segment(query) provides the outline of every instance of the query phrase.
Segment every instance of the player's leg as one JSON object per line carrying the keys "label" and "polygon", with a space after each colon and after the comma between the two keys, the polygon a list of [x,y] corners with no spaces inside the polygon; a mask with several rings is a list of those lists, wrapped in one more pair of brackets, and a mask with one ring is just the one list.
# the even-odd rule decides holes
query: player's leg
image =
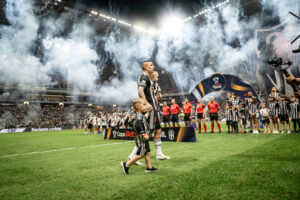
{"label": "player's leg", "polygon": [[161,133],[161,129],[159,129],[155,131],[154,138],[153,140],[156,151],[156,159],[159,160],[165,160],[170,159],[170,157],[163,154],[162,151]]}
{"label": "player's leg", "polygon": [[230,124],[229,120],[226,120],[227,130],[228,135],[230,132]]}
{"label": "player's leg", "polygon": [[285,131],[285,123],[284,119],[280,119],[281,123],[281,133],[284,133]]}
{"label": "player's leg", "polygon": [[220,124],[218,120],[218,116],[216,116],[216,121],[219,131],[220,134],[221,132],[221,128]]}
{"label": "player's leg", "polygon": [[286,116],[286,120],[287,128],[287,130],[288,128],[287,133],[291,133],[290,127],[290,123],[289,116]]}
{"label": "player's leg", "polygon": [[255,132],[255,127],[254,118],[252,116],[251,118],[252,130],[254,134]]}
{"label": "player's leg", "polygon": [[205,120],[205,118],[206,117],[202,116],[202,120],[201,118],[203,124],[205,133],[207,133],[207,128]]}
{"label": "player's leg", "polygon": [[201,133],[201,119],[199,118],[197,118],[198,124],[198,133]]}
{"label": "player's leg", "polygon": [[181,127],[179,123],[179,118],[178,114],[176,114],[176,118],[177,126],[180,127]]}
{"label": "player's leg", "polygon": [[234,122],[236,123],[236,128],[235,126],[236,130],[236,134],[238,134],[239,133],[238,122]]}

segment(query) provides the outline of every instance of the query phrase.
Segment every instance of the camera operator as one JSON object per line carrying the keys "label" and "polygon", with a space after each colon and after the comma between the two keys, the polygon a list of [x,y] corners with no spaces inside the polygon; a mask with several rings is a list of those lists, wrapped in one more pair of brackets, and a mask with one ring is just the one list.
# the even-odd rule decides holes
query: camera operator
{"label": "camera operator", "polygon": [[[286,78],[287,83],[292,84],[293,84],[295,81],[297,85],[300,85],[300,78],[295,78],[293,74],[291,72]],[[300,90],[296,90],[298,91],[294,91],[295,95],[298,97],[300,97]]]}

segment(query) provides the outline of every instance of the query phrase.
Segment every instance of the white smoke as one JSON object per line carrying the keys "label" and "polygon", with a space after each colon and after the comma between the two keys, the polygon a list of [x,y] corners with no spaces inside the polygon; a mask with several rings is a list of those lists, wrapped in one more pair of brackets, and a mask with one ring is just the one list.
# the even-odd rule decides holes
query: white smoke
{"label": "white smoke", "polygon": [[47,82],[48,78],[45,74],[42,66],[38,58],[34,57],[31,50],[33,41],[37,38],[38,22],[33,13],[31,4],[24,0],[17,1],[9,0],[6,7],[5,12],[7,19],[9,20],[10,26],[0,26],[0,35],[1,33],[0,42],[0,81],[9,86],[12,85],[18,85],[16,86],[25,85],[29,86],[34,85],[38,85],[42,82]]}
{"label": "white smoke", "polygon": [[[161,67],[171,74],[176,84],[184,91],[192,89],[196,83],[215,72],[237,74],[236,68],[242,66],[246,62],[252,66],[256,66],[256,61],[252,58],[255,53],[254,31],[261,26],[259,15],[245,18],[239,1],[231,2],[217,11],[213,10],[204,16],[201,23],[195,23],[196,19],[184,24],[176,34],[170,35],[162,32],[155,38],[140,34],[130,34],[122,33],[117,29],[104,36],[97,36],[92,25],[83,20],[74,22],[69,33],[61,35],[65,28],[67,21],[64,15],[59,18],[50,17],[41,19],[34,15],[32,1],[24,0],[7,0],[5,11],[10,26],[1,25],[0,30],[0,80],[8,86],[15,85],[44,85],[51,82],[51,74],[59,73],[73,91],[83,91],[95,93],[99,102],[126,103],[137,96],[137,80],[141,72],[141,60],[152,59]],[[102,84],[96,84],[99,77],[98,69],[99,63],[105,67],[106,65],[101,55],[96,50],[98,45],[102,45],[105,54],[109,55],[117,69],[118,76]],[[289,8],[293,11],[298,1],[262,0],[263,9],[272,9],[274,17],[278,17],[282,22],[288,15]],[[39,39],[39,29],[42,25],[44,36],[48,36],[51,43],[49,50],[45,50],[43,59],[38,58],[33,55],[34,42]],[[291,34],[294,30],[285,32],[285,41],[290,41]],[[275,51],[279,51],[283,40],[278,40],[275,46]],[[94,43],[95,39],[99,42]]]}

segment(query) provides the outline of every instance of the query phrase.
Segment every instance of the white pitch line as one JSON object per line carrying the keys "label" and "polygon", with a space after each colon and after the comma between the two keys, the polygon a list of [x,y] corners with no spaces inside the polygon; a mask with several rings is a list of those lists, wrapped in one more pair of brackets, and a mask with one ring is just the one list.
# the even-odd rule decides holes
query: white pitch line
{"label": "white pitch line", "polygon": [[131,143],[135,141],[129,141],[127,142],[118,142],[114,143],[102,144],[86,146],[79,147],[75,147],[60,149],[49,150],[45,151],[33,152],[29,152],[25,153],[17,154],[4,155],[0,156],[0,158],[14,157],[19,156],[35,154],[39,154],[53,152],[64,151],[76,149],[83,148],[91,148],[101,146],[108,146],[118,144],[120,144]]}

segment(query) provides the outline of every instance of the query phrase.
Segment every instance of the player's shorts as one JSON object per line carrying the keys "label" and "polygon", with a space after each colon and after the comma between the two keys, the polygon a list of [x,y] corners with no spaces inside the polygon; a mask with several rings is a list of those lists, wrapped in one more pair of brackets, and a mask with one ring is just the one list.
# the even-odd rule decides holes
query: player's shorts
{"label": "player's shorts", "polygon": [[139,146],[136,146],[138,147],[137,154],[138,155],[145,156],[146,154],[146,153],[150,152],[149,140],[148,142],[148,140],[144,140],[144,143]]}
{"label": "player's shorts", "polygon": [[88,124],[88,129],[89,129],[93,128],[93,124]]}
{"label": "player's shorts", "polygon": [[234,121],[231,121],[231,126],[233,127],[237,127],[238,126],[238,122]]}
{"label": "player's shorts", "polygon": [[232,125],[232,121],[230,120],[226,120],[226,125],[228,126]]}
{"label": "player's shorts", "polygon": [[170,119],[170,116],[168,115],[164,115],[163,118],[163,122],[165,123],[169,123]]}
{"label": "player's shorts", "polygon": [[178,114],[172,114],[172,122],[178,122]]}
{"label": "player's shorts", "polygon": [[280,120],[280,122],[289,122],[289,117],[286,113],[286,115],[278,115],[278,117]]}
{"label": "player's shorts", "polygon": [[184,121],[190,121],[191,120],[190,117],[190,113],[185,113],[184,116]]}
{"label": "player's shorts", "polygon": [[264,124],[269,124],[270,122],[270,120],[268,119],[263,119],[262,122]]}
{"label": "player's shorts", "polygon": [[242,125],[247,125],[247,119],[245,118],[240,119],[242,120]]}
{"label": "player's shorts", "polygon": [[197,113],[197,119],[201,119],[205,117],[204,116],[203,113]]}
{"label": "player's shorts", "polygon": [[217,122],[218,118],[218,114],[216,113],[210,113],[210,121],[212,121],[216,120]]}
{"label": "player's shorts", "polygon": [[148,122],[149,130],[151,131],[161,129],[160,121],[159,112],[155,110],[153,110],[150,114],[150,115],[147,120]]}

